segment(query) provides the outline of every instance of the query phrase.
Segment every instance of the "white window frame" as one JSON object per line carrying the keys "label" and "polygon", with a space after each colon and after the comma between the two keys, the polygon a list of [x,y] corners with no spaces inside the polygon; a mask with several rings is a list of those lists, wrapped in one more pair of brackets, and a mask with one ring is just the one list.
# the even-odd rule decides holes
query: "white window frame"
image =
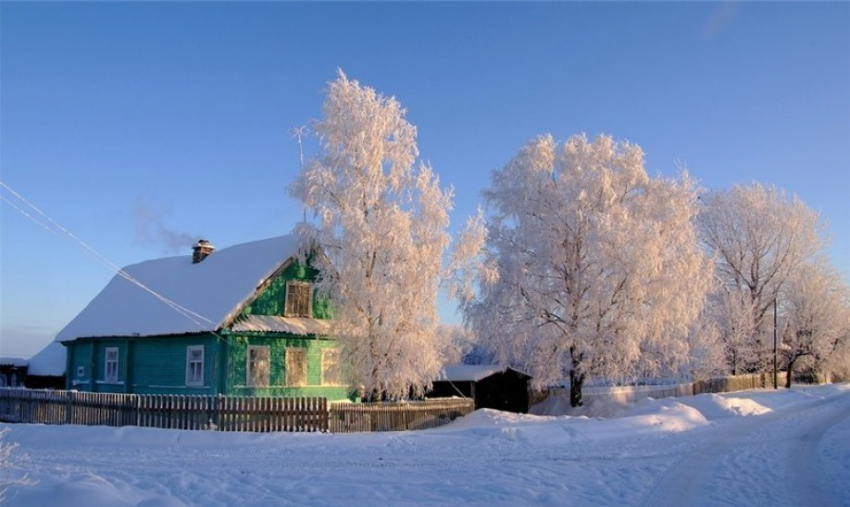
{"label": "white window frame", "polygon": [[[287,347],[285,350],[285,385],[288,387],[306,387],[308,384],[308,364],[307,349],[302,347]],[[301,358],[300,364],[295,363],[295,356],[300,354]],[[301,373],[304,377],[300,379],[293,377],[297,373]]]}
{"label": "white window frame", "polygon": [[[186,375],[185,382],[187,387],[200,387],[204,386],[205,354],[205,347],[202,345],[187,346],[186,359]],[[195,352],[200,352],[200,358],[192,357]]]}
{"label": "white window frame", "polygon": [[[340,352],[338,348],[323,348],[321,354],[321,385],[342,385],[340,365]],[[326,379],[326,373],[328,370],[329,362],[335,363],[336,375],[336,379]],[[328,355],[336,356],[333,361],[329,361]]]}
{"label": "white window frame", "polygon": [[[284,317],[303,317],[312,318],[313,295],[312,286],[310,282],[295,280],[288,280],[286,283],[286,288],[284,306]],[[297,311],[299,309],[293,308],[295,305],[295,299],[290,294],[290,290],[295,287],[307,287],[308,297],[306,313]]]}
{"label": "white window frame", "polygon": [[[270,346],[266,345],[248,345],[246,353],[246,385],[253,387],[268,387],[270,382]],[[261,366],[262,358],[258,359],[255,366],[252,361],[252,351],[264,352],[265,358],[265,371],[255,372],[256,369]]]}
{"label": "white window frame", "polygon": [[[109,383],[118,383],[119,373],[120,352],[118,347],[106,347],[104,350],[104,382]],[[114,354],[113,358],[109,357]]]}

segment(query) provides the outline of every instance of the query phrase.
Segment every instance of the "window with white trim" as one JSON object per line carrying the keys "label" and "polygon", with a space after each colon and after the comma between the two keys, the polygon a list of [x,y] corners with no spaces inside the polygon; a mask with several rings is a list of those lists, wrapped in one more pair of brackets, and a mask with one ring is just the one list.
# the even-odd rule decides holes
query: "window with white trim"
{"label": "window with white trim", "polygon": [[204,353],[205,349],[203,345],[187,346],[186,365],[186,386],[204,386]]}
{"label": "window with white trim", "polygon": [[104,381],[107,382],[118,382],[118,373],[119,351],[119,347],[106,347],[105,352]]}
{"label": "window with white trim", "polygon": [[302,387],[307,385],[307,352],[305,348],[287,348],[285,351],[286,385],[293,387]]}
{"label": "window with white trim", "polygon": [[246,382],[248,386],[257,387],[265,387],[269,385],[270,369],[270,346],[248,346],[246,358]]}
{"label": "window with white trim", "polygon": [[326,348],[322,350],[321,360],[322,366],[322,376],[321,381],[322,385],[341,385],[340,359],[339,349],[335,348]]}
{"label": "window with white trim", "polygon": [[284,313],[284,317],[312,317],[312,285],[308,282],[290,280],[286,282],[286,289]]}

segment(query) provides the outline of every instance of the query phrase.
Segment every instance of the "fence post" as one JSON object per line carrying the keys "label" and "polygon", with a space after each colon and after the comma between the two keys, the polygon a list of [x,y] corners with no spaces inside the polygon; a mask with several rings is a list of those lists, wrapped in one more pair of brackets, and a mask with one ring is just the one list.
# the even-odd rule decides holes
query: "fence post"
{"label": "fence post", "polygon": [[220,406],[221,394],[216,395],[218,396],[211,397],[208,412],[208,420],[216,425],[217,429],[221,429],[221,421],[219,409]]}

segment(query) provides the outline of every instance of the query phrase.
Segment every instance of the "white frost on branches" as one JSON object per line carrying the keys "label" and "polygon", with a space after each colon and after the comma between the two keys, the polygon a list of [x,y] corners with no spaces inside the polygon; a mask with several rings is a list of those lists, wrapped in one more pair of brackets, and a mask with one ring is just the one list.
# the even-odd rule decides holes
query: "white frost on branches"
{"label": "white frost on branches", "polygon": [[808,363],[819,373],[831,373],[834,368],[840,371],[842,364],[835,359],[846,358],[845,350],[847,338],[850,308],[850,294],[839,273],[823,260],[803,265],[790,278],[783,301],[784,323],[780,351],[791,378],[791,373],[800,365],[799,361]]}
{"label": "white frost on branches", "polygon": [[754,304],[748,292],[737,286],[727,284],[718,280],[707,301],[708,306],[706,310],[718,330],[723,346],[727,374],[739,374],[758,369],[761,355],[757,347],[757,343],[754,339],[756,331]]}
{"label": "white frost on branches", "polygon": [[405,120],[405,112],[395,98],[387,98],[347,77],[340,71],[337,79],[331,83],[323,106],[323,119],[314,126],[323,152],[302,171],[291,190],[319,220],[316,226],[304,226],[325,252],[330,264],[321,265],[317,291],[332,296],[334,316],[331,333],[340,339],[349,379],[371,395],[399,398],[422,393],[436,376],[442,364],[433,338],[439,320],[436,310],[437,291],[443,276],[441,261],[450,239],[447,230],[452,193],[441,189],[438,178],[427,165],[417,164],[416,128]]}
{"label": "white frost on branches", "polygon": [[475,346],[475,338],[471,330],[460,325],[446,324],[440,324],[437,329],[436,340],[441,360],[444,365],[456,365],[463,364],[464,358],[471,354]]}
{"label": "white frost on branches", "polygon": [[697,196],[693,184],[685,172],[678,181],[648,177],[644,168],[644,154],[639,146],[601,136],[591,142],[584,136],[574,136],[561,145],[548,135],[530,141],[506,167],[493,173],[492,184],[484,193],[489,213],[484,265],[492,267],[498,277],[480,277],[478,298],[466,306],[466,317],[481,340],[487,340],[498,361],[529,372],[537,385],[551,385],[569,378],[573,387],[572,404],[580,403],[580,388],[586,374],[617,380],[675,370],[689,359],[688,331],[702,309],[711,271],[709,260],[698,247],[693,221],[697,211]]}
{"label": "white frost on branches", "polygon": [[719,292],[715,292],[712,302],[717,306],[715,313],[726,316],[725,331],[730,370],[734,373],[745,371],[767,371],[772,369],[772,307],[793,273],[819,253],[823,247],[824,224],[817,214],[796,197],[787,195],[779,189],[755,183],[748,186],[736,186],[729,190],[712,191],[702,196],[702,207],[697,219],[701,241],[707,250],[716,260],[716,275],[720,282]]}

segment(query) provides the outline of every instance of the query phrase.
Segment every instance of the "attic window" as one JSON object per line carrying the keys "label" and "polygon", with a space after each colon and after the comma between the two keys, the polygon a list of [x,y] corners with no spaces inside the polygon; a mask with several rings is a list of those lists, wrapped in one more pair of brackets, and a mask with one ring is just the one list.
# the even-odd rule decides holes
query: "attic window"
{"label": "attic window", "polygon": [[312,317],[312,288],[310,282],[296,281],[286,281],[286,289],[284,317]]}

